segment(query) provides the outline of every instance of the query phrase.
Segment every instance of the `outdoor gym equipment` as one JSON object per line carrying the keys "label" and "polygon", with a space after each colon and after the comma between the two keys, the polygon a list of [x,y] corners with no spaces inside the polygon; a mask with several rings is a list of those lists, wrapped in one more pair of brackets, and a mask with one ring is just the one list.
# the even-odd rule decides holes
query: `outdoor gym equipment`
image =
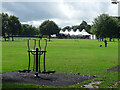
{"label": "outdoor gym equipment", "polygon": [[[36,39],[34,39],[34,50],[31,50],[30,47],[30,40],[28,40],[28,49],[29,59],[28,72],[30,69],[30,52],[33,56],[34,54],[34,60],[33,69],[34,72],[35,68],[35,61],[36,63],[36,73],[38,73],[38,70],[40,74],[41,73],[40,66],[40,57],[43,53],[44,55],[44,59],[43,57],[44,65],[43,63],[44,67],[44,72],[46,72],[45,65],[45,55],[47,51],[46,50],[47,45],[47,41],[48,40],[44,39],[46,41],[45,45],[44,50],[41,50],[40,39],[39,42],[39,48],[37,47],[36,49]],[[35,57],[36,55],[36,59]],[[39,56],[39,57],[38,58],[38,56]],[[39,69],[38,68],[39,66]]]}
{"label": "outdoor gym equipment", "polygon": [[[33,71],[37,72],[35,74],[36,77],[40,77],[38,75],[38,73],[42,73],[47,74],[54,73],[57,71],[46,71],[45,61],[45,57],[47,50],[46,52],[47,43],[47,39],[44,39],[45,45],[42,46],[41,43],[42,39],[37,40],[35,39],[31,39],[33,40],[29,39],[27,43],[28,49],[29,62],[28,65],[28,70],[22,70],[24,71],[19,70],[19,72],[28,72],[28,74],[31,70],[30,69],[31,65],[30,67],[31,63],[31,54],[34,55],[33,69]],[[42,72],[40,63],[41,62],[40,58],[43,54],[43,63],[44,69]],[[31,50],[30,45],[30,41],[34,41],[33,50]],[[36,47],[36,43],[38,40],[38,47]],[[43,51],[42,49],[43,47]]]}
{"label": "outdoor gym equipment", "polygon": [[[28,51],[29,59],[28,70],[25,70],[29,72],[32,70],[30,70],[31,60],[31,54],[34,55],[33,69],[33,71],[37,70],[36,71],[35,75],[38,76],[38,73],[45,73],[50,74],[48,73],[53,73],[56,71],[46,71],[45,62],[45,57],[47,50],[46,52],[47,43],[47,39],[44,39],[45,43],[45,44],[46,45],[42,46],[41,45],[41,40],[42,42],[41,38],[39,41],[38,39],[38,47],[36,47],[36,44],[37,40],[35,39],[33,39],[34,43],[34,48],[33,49],[35,50],[31,50],[30,45],[30,41],[32,40],[29,39],[27,44],[28,46]],[[40,64],[41,61],[40,58],[42,54],[44,56],[43,59],[44,70],[42,72]],[[42,50],[42,47],[45,48]],[[35,67],[36,65],[36,69]]]}

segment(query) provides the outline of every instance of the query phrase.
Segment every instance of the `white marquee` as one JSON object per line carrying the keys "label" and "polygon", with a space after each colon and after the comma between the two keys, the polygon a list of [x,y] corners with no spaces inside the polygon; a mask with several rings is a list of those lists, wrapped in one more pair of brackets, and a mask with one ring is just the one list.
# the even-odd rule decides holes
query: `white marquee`
{"label": "white marquee", "polygon": [[87,33],[85,29],[83,29],[80,33],[80,30],[78,28],[75,32],[72,28],[69,32],[68,29],[66,29],[65,32],[61,30],[60,29],[60,34],[63,34],[73,36],[81,36],[79,37],[84,36],[89,36],[90,39],[96,39],[96,36],[88,33],[88,31]]}

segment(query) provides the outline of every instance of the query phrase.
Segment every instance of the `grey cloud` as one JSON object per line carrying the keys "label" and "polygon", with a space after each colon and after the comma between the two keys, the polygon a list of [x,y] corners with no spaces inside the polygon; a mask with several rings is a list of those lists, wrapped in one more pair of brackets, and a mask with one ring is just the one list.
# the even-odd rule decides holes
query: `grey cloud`
{"label": "grey cloud", "polygon": [[[68,25],[76,25],[74,24],[78,23],[80,24],[83,19],[89,23],[91,23],[95,17],[101,13],[103,13],[108,12],[109,6],[110,8],[111,3],[107,2],[6,2],[2,3],[2,4],[3,12],[8,12],[12,13],[16,16],[19,17],[20,21],[23,22],[36,21],[40,21],[48,19],[55,19],[59,21],[55,23],[61,24],[59,25],[62,26],[62,27]],[[112,14],[112,11],[111,12]]]}
{"label": "grey cloud", "polygon": [[3,6],[4,13],[5,11],[9,11],[15,13],[13,14],[19,17],[21,21],[25,22],[25,21],[40,20],[44,19],[57,18],[61,18],[61,12],[58,11],[60,11],[58,7],[57,9],[57,3],[40,2],[10,2],[6,3],[7,2],[3,3],[2,7]]}

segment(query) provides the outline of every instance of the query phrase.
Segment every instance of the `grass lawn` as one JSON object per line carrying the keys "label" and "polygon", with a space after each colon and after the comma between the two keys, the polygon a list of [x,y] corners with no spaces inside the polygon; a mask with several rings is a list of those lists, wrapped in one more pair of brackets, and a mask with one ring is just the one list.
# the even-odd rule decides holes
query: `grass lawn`
{"label": "grass lawn", "polygon": [[[99,77],[97,78],[80,83],[75,85],[63,87],[64,88],[79,88],[84,84],[94,80],[104,80],[104,82],[98,86],[101,88],[109,88],[109,86],[115,84],[118,80],[118,72],[106,72],[105,70],[113,67],[117,65],[118,65],[118,42],[108,42],[108,46],[107,48],[105,47],[104,46],[104,42],[98,42],[97,40],[79,39],[52,39],[52,41],[48,42],[46,58],[46,69],[49,70],[54,70],[57,72],[56,73],[75,74],[79,73],[82,75],[95,75]],[[17,40],[13,41],[2,41],[2,72],[9,72],[14,71],[27,69],[28,63],[27,43],[27,41],[25,40]],[[16,88],[27,88],[25,87],[32,88],[51,88],[50,86],[45,86],[33,85],[25,84],[11,83],[3,82],[3,88],[9,87]],[[118,86],[116,85],[113,87],[115,88]],[[57,88],[58,87],[53,87],[52,85],[52,88]],[[102,47],[100,47],[98,46],[103,45]]]}

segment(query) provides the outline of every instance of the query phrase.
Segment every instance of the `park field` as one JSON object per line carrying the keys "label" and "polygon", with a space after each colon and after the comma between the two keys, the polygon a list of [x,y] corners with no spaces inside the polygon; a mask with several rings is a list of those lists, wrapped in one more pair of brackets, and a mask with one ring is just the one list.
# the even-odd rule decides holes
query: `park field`
{"label": "park field", "polygon": [[[104,42],[98,42],[97,40],[81,39],[51,39],[51,40],[47,45],[46,64],[46,69],[49,70],[55,70],[57,74],[58,73],[71,74],[75,74],[80,73],[80,75],[95,75],[99,77],[91,80],[85,81],[81,83],[75,85],[62,87],[65,88],[81,88],[81,84],[82,85],[86,84],[94,80],[103,80],[104,82],[98,86],[101,88],[117,88],[118,86],[117,84],[115,85],[114,86],[115,82],[118,82],[118,72],[114,72],[106,71],[108,69],[114,67],[118,65],[118,42],[108,42],[108,47],[104,47]],[[2,72],[8,72],[22,70],[27,69],[28,65],[28,61],[27,44],[27,40],[17,40],[13,41],[2,41]],[[50,86],[44,86],[25,84],[13,83],[3,82],[3,88],[7,88],[5,87],[12,88],[27,88],[25,87],[34,88],[62,88],[60,87]],[[112,86],[113,84],[113,87],[109,87]],[[102,45],[102,47],[99,46]],[[43,58],[44,57],[40,58],[43,59]]]}

